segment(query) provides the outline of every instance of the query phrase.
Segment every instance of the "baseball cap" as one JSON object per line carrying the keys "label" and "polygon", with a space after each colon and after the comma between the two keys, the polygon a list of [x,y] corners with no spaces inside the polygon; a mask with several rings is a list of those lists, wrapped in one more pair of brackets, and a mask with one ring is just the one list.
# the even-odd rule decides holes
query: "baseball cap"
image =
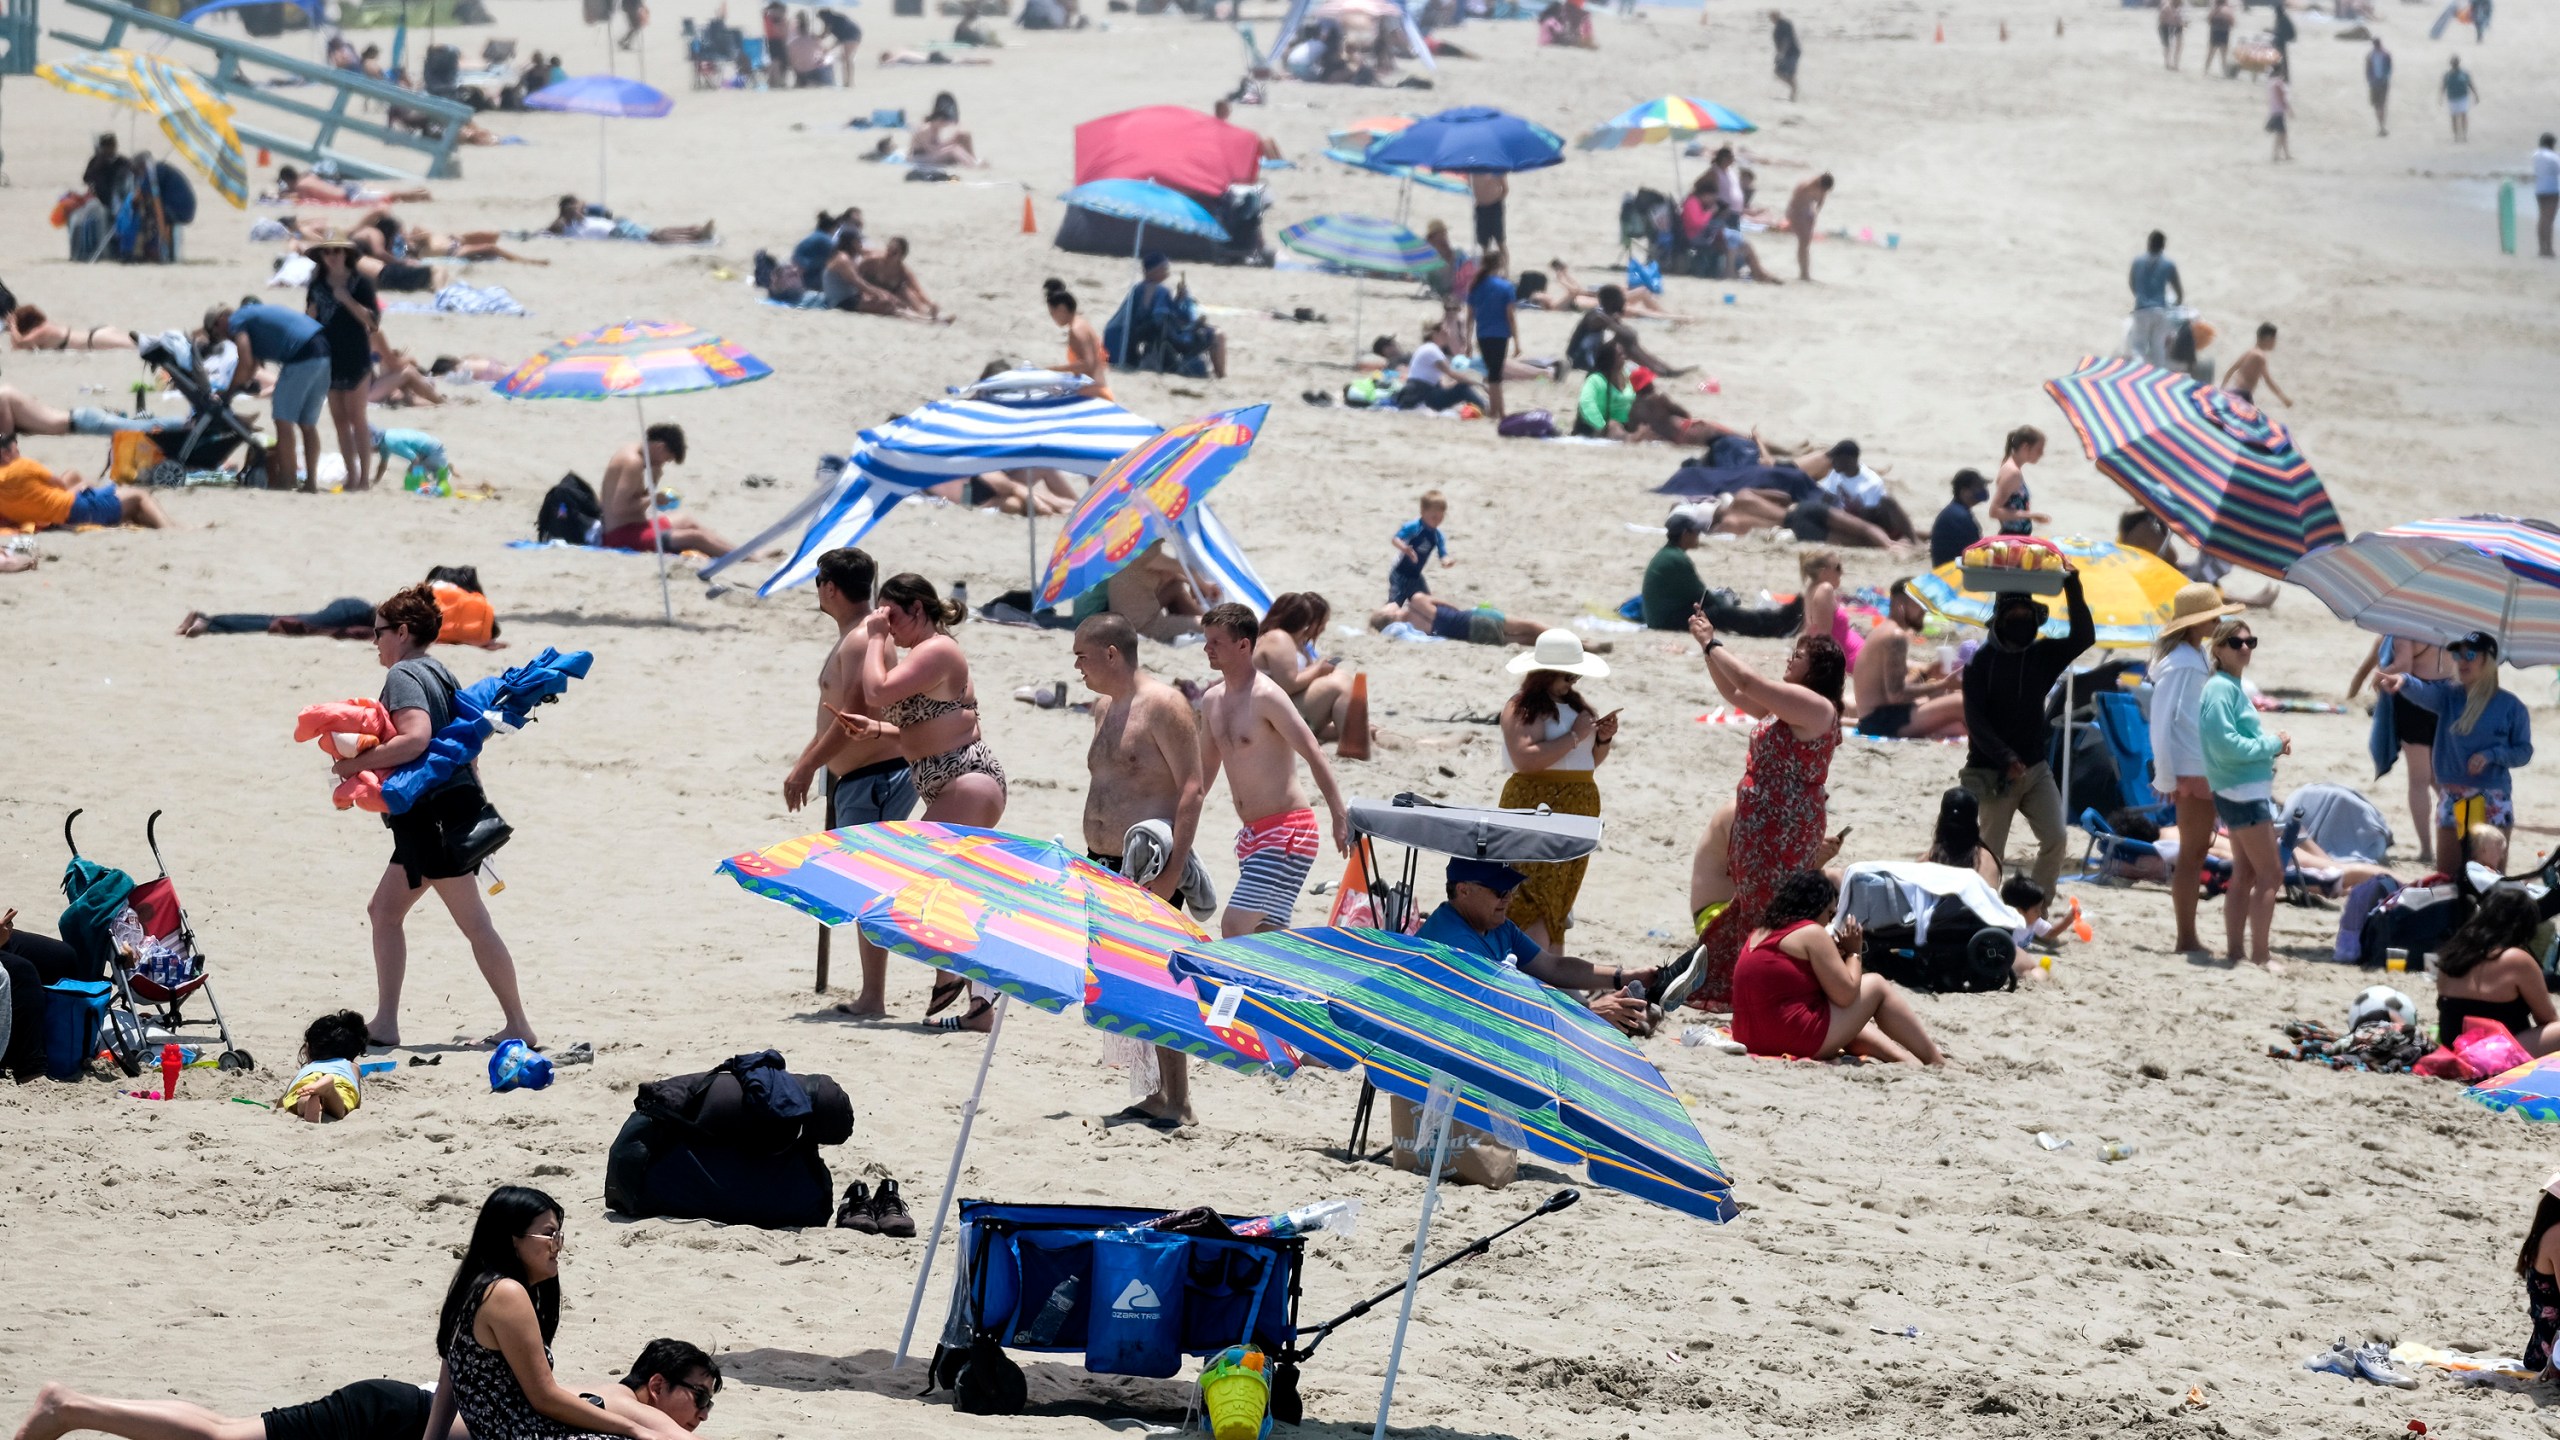
{"label": "baseball cap", "polygon": [[1452,858],[1447,865],[1447,883],[1451,886],[1466,883],[1481,885],[1500,895],[1507,895],[1525,881],[1526,877],[1514,867],[1497,862],[1465,858]]}
{"label": "baseball cap", "polygon": [[1643,391],[1655,383],[1655,373],[1647,367],[1639,366],[1632,369],[1629,374],[1630,388],[1635,391]]}

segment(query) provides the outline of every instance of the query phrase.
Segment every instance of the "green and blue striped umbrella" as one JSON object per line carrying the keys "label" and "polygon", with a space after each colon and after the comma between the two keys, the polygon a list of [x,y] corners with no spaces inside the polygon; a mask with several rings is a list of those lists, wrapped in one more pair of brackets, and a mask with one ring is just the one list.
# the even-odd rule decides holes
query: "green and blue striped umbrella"
{"label": "green and blue striped umbrella", "polygon": [[1573,999],[1509,967],[1420,939],[1368,930],[1314,928],[1252,935],[1175,951],[1170,968],[1210,989],[1241,988],[1237,1018],[1331,1069],[1362,1070],[1381,1091],[1424,1104],[1436,1071],[1457,1081],[1456,1118],[1489,1131],[1518,1126],[1532,1151],[1559,1163],[1585,1165],[1592,1182],[1718,1223],[1735,1215],[1728,1175],[1667,1082],[1635,1047]]}
{"label": "green and blue striped umbrella", "polygon": [[1339,271],[1397,279],[1420,279],[1444,267],[1446,262],[1422,239],[1403,226],[1387,220],[1355,214],[1325,214],[1283,229],[1279,238],[1286,247]]}
{"label": "green and blue striped umbrella", "polygon": [[2239,394],[2198,383],[2191,376],[2127,358],[2087,359],[2071,374],[2044,386],[2072,424],[2093,464],[2175,532],[2207,554],[2279,578],[2304,555],[2347,538],[2329,495],[2285,427]]}

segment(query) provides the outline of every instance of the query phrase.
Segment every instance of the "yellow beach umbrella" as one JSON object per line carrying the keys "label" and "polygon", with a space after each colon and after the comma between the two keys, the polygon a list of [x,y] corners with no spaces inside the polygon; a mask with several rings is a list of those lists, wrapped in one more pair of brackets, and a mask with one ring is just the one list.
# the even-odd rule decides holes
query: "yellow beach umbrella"
{"label": "yellow beach umbrella", "polygon": [[233,110],[201,75],[153,56],[119,49],[39,66],[38,75],[68,91],[152,113],[173,149],[234,207],[245,209],[248,203],[247,160],[232,123]]}
{"label": "yellow beach umbrella", "polygon": [[[2134,650],[2150,646],[2171,614],[2171,601],[2187,577],[2149,552],[2104,541],[2067,536],[2055,542],[2082,575],[2084,593],[2095,620],[2098,646]],[[1913,597],[1933,613],[1961,623],[1987,627],[1996,596],[1963,589],[1958,560],[1911,581]],[[2041,633],[2057,638],[2067,633],[2066,600],[2059,594],[2038,597],[2049,614]]]}

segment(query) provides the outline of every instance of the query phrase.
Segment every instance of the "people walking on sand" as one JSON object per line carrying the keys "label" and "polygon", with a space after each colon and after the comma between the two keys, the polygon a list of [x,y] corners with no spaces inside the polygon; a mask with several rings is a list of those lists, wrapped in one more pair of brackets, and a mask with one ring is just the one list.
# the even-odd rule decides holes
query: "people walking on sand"
{"label": "people walking on sand", "polygon": [[1802,52],[1796,29],[1792,22],[1780,12],[1773,9],[1769,13],[1775,58],[1775,75],[1788,86],[1788,99],[1792,102],[1798,98],[1797,78]]}
{"label": "people walking on sand", "polygon": [[[1184,695],[1139,668],[1137,632],[1124,618],[1104,612],[1080,623],[1073,640],[1074,665],[1087,687],[1103,699],[1093,709],[1094,728],[1086,759],[1090,779],[1083,812],[1083,836],[1088,857],[1098,866],[1142,884],[1180,910],[1200,900],[1184,883],[1196,866],[1192,858],[1207,784],[1202,768],[1199,729]],[[1185,1054],[1161,1045],[1156,1050],[1157,1086],[1115,1117],[1167,1129],[1193,1123]],[[1131,874],[1132,831],[1159,824],[1167,832],[1160,846],[1151,846],[1154,875]]]}
{"label": "people walking on sand", "polygon": [[1966,665],[1962,686],[1968,752],[1958,783],[1977,797],[1985,843],[2004,854],[2013,821],[2023,815],[2035,837],[2038,851],[2031,871],[2041,892],[2052,895],[2066,857],[2067,837],[2061,796],[2047,759],[2052,739],[2045,700],[2072,661],[2095,643],[2096,631],[2078,568],[2065,559],[2064,583],[2069,629],[2063,638],[2038,638],[2047,612],[2034,596],[2005,592],[1994,602],[1989,638]]}
{"label": "people walking on sand", "polygon": [[2254,345],[2236,359],[2222,378],[2221,387],[2256,405],[2256,389],[2263,383],[2288,409],[2294,404],[2272,377],[2269,362],[2277,342],[2278,328],[2270,322],[2258,325]]}
{"label": "people walking on sand", "polygon": [[2128,282],[2135,300],[2126,342],[2131,357],[2153,365],[2166,365],[2171,328],[2170,304],[2185,305],[2183,285],[2177,266],[2165,253],[2165,233],[2155,229],[2147,236],[2145,253],[2132,262]]}
{"label": "people walking on sand", "polygon": [[1505,209],[1508,191],[1508,179],[1506,173],[1495,171],[1469,172],[1466,178],[1473,205],[1473,235],[1479,250],[1507,249]]}
{"label": "people walking on sand", "polygon": [[[818,556],[814,586],[822,615],[835,623],[837,634],[818,677],[819,699],[813,734],[783,781],[786,809],[797,813],[810,797],[815,780],[823,771],[828,785],[822,798],[828,830],[908,819],[918,802],[913,775],[893,730],[857,739],[847,733],[838,717],[873,713],[860,681],[874,640],[865,622],[872,612],[877,563],[860,548],[838,547]],[[861,980],[855,999],[836,1008],[858,1018],[884,1017],[887,952],[857,931]]]}
{"label": "people walking on sand", "polygon": [[1791,193],[1787,209],[1787,222],[1796,242],[1800,281],[1810,282],[1810,252],[1821,210],[1834,188],[1835,182],[1832,173],[1824,172],[1796,186]]}
{"label": "people walking on sand", "polygon": [[[1555,813],[1600,816],[1601,800],[1594,773],[1608,760],[1618,731],[1618,711],[1601,714],[1580,692],[1574,681],[1607,677],[1608,663],[1585,652],[1579,636],[1569,629],[1555,629],[1541,634],[1530,652],[1514,657],[1505,668],[1522,682],[1500,711],[1500,730],[1510,771],[1497,803],[1506,810],[1544,808]],[[1527,881],[1510,896],[1508,918],[1541,945],[1561,952],[1589,860],[1587,856],[1569,861],[1518,866]]]}
{"label": "people walking on sand", "polygon": [[2468,116],[2482,95],[2475,79],[2462,65],[2458,56],[2450,57],[2447,69],[2440,82],[2440,89],[2445,101],[2450,119],[2453,139],[2458,143],[2466,143],[2468,138]]}
{"label": "people walking on sand", "polygon": [[2207,17],[2208,48],[2203,58],[2203,68],[2206,73],[2211,74],[2218,60],[2227,76],[2231,71],[2230,40],[2236,15],[2230,0],[2214,0]]}
{"label": "people walking on sand", "polygon": [[1220,676],[1201,698],[1203,785],[1213,785],[1223,770],[1241,826],[1234,844],[1239,873],[1221,920],[1221,934],[1230,938],[1262,930],[1287,928],[1323,837],[1297,777],[1297,762],[1303,758],[1329,812],[1331,835],[1337,852],[1348,852],[1347,811],[1332,770],[1304,719],[1282,690],[1253,666],[1253,646],[1260,625],[1249,608],[1231,601],[1211,608],[1203,618],[1206,658]]}
{"label": "people walking on sand", "polygon": [[1497,425],[1505,418],[1503,383],[1506,363],[1517,332],[1516,287],[1506,276],[1507,255],[1499,245],[1487,245],[1482,251],[1477,278],[1466,296],[1484,369],[1484,384],[1489,401],[1487,413]]}
{"label": "people walking on sand", "polygon": [[2176,935],[2173,948],[2187,954],[2205,951],[2196,927],[2203,861],[2216,832],[2217,818],[2206,773],[2200,730],[2203,692],[2213,670],[2208,650],[2215,625],[2245,608],[2228,602],[2211,584],[2195,583],[2182,587],[2171,600],[2171,615],[2155,641],[2150,673],[2152,689],[2147,718],[2153,749],[2153,788],[2157,795],[2174,803],[2179,844],[2170,879]]}
{"label": "people walking on sand", "polygon": [[2539,138],[2531,162],[2533,190],[2537,208],[2536,231],[2539,258],[2554,258],[2554,239],[2555,217],[2560,215],[2560,139],[2551,132],[2544,132]]}
{"label": "people walking on sand", "polygon": [[2185,15],[2181,0],[2159,0],[2157,26],[2165,67],[2171,71],[2179,70],[2182,56]]}
{"label": "people walking on sand", "polygon": [[2267,734],[2240,681],[2259,644],[2247,623],[2226,617],[2213,632],[2211,659],[2215,671],[2204,687],[2199,710],[2199,739],[2217,818],[2229,832],[2234,858],[2232,878],[2225,898],[2226,958],[2235,965],[2245,959],[2273,973],[2282,973],[2268,947],[2274,904],[2282,885],[2283,864],[2275,836],[2274,765],[2277,758],[2292,753],[2288,734]]}
{"label": "people walking on sand", "polygon": [[2378,136],[2387,136],[2387,110],[2390,85],[2395,62],[2381,37],[2376,35],[2365,58],[2364,67],[2370,103],[2376,119]]}
{"label": "people walking on sand", "polygon": [[[401,1044],[399,1011],[407,965],[405,917],[430,886],[470,945],[475,961],[501,1008],[503,1023],[484,1043],[520,1040],[530,1047],[539,1043],[520,999],[515,966],[475,883],[480,857],[467,853],[468,838],[489,809],[477,766],[465,766],[419,797],[402,814],[383,816],[393,838],[393,850],[367,906],[379,999],[367,1028],[370,1044],[389,1047]],[[376,748],[336,762],[332,771],[343,780],[367,770],[389,772],[423,756],[436,736],[454,719],[459,680],[427,650],[439,637],[444,620],[431,586],[420,582],[383,601],[374,618],[373,637],[378,662],[389,672],[379,698],[397,733]]]}
{"label": "people walking on sand", "polygon": [[2271,159],[2280,163],[2293,159],[2289,145],[2290,94],[2286,65],[2279,63],[2269,75],[2267,83],[2268,115],[2264,129],[2272,135]]}

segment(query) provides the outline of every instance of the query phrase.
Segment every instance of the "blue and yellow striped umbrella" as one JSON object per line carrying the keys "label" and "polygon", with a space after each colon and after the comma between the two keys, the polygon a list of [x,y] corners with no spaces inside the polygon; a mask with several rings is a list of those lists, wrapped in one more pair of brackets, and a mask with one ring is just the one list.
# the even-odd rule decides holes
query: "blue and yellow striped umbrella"
{"label": "blue and yellow striped umbrella", "polygon": [[1412,231],[1391,221],[1357,214],[1325,214],[1283,229],[1280,237],[1284,246],[1339,271],[1395,279],[1420,279],[1446,266],[1442,257]]}
{"label": "blue and yellow striped umbrella", "polygon": [[2279,578],[2304,555],[2347,538],[2329,495],[2285,427],[2236,393],[2200,384],[2188,375],[2128,358],[2088,359],[2072,374],[2044,386],[2072,423],[2093,463],[2175,532],[2211,556]]}
{"label": "blue and yellow striped umbrella", "polygon": [[232,122],[233,110],[202,76],[154,56],[118,49],[38,66],[40,76],[68,91],[152,113],[174,149],[237,209],[248,204],[248,165]]}
{"label": "blue and yellow striped umbrella", "polygon": [[2500,658],[2513,665],[2560,662],[2560,528],[2546,522],[2490,514],[2415,522],[2361,535],[2347,544],[2324,549],[2294,564],[2286,578],[2311,590],[2341,618],[2376,633],[2444,643],[2480,631],[2498,639]]}
{"label": "blue and yellow striped umbrella", "polygon": [[1746,133],[1758,128],[1737,113],[1714,103],[1675,95],[1668,95],[1639,104],[1592,129],[1576,143],[1584,150],[1628,148],[1671,140],[1684,139],[1707,133]]}
{"label": "blue and yellow striped umbrella", "polygon": [[1456,1118],[1488,1131],[1519,1127],[1530,1150],[1560,1163],[1585,1165],[1592,1182],[1718,1223],[1735,1215],[1729,1177],[1671,1087],[1637,1049],[1572,998],[1508,967],[1420,939],[1370,930],[1315,928],[1257,934],[1176,951],[1171,970],[1210,989],[1241,988],[1237,1017],[1331,1069],[1362,1070],[1381,1091],[1423,1104],[1437,1071],[1457,1082]]}

